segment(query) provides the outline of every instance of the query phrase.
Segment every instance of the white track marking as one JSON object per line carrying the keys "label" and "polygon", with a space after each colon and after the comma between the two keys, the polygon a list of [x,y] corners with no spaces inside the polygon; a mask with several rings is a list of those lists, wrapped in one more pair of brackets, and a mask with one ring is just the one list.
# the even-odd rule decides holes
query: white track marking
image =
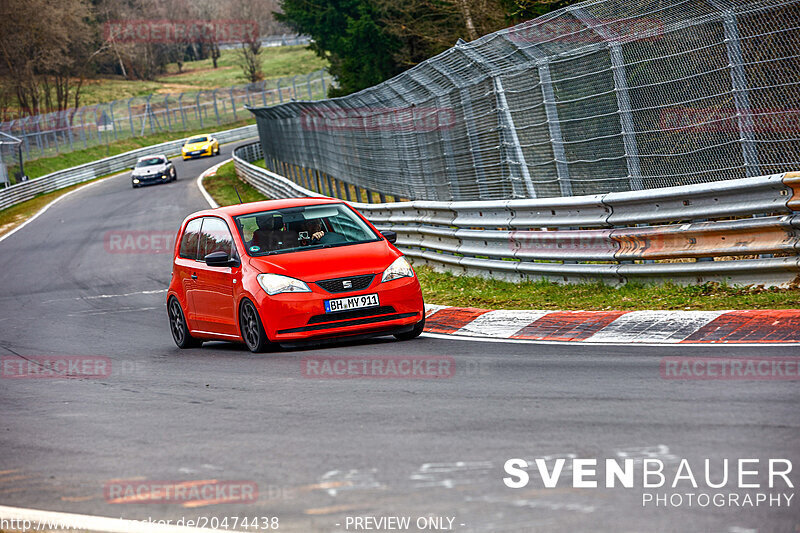
{"label": "white track marking", "polygon": [[455,332],[456,335],[474,336],[483,337],[494,337],[507,338],[533,322],[551,312],[552,311],[528,310],[494,310],[479,316]]}
{"label": "white track marking", "polygon": [[196,181],[197,186],[204,198],[211,208],[216,208],[220,206],[210,195],[203,186],[202,182],[204,178],[216,172],[219,167],[233,160],[230,158],[209,168],[204,171],[199,176]]}
{"label": "white track marking", "polygon": [[624,343],[628,342],[635,343],[649,342],[670,343],[677,343],[685,339],[713,320],[726,312],[724,311],[665,311],[632,311],[621,316],[596,333],[581,342],[587,343],[610,342]]}
{"label": "white track marking", "polygon": [[448,308],[449,306],[434,304],[425,304],[424,306],[425,308],[426,318],[434,314],[440,310],[443,309]]}
{"label": "white track marking", "polygon": [[58,527],[44,527],[47,523],[68,525],[73,529],[95,532],[112,533],[197,533],[214,532],[219,533],[219,530],[161,524],[153,522],[130,520],[125,519],[57,512],[45,511],[40,510],[0,506],[0,518],[8,520],[28,520],[36,524],[40,524],[40,530],[49,531],[57,531],[63,529]]}
{"label": "white track marking", "polygon": [[[527,344],[542,345],[560,345],[587,346],[596,347],[601,344],[605,346],[630,346],[631,342],[618,342],[588,343],[584,341],[561,341],[481,337],[462,336],[460,335],[423,332],[420,337],[425,337],[446,340],[452,340],[478,342]],[[671,344],[662,342],[637,342],[635,346],[644,346],[661,347],[669,349],[680,348],[685,351],[690,347],[716,347],[729,348],[733,346],[785,347],[792,346],[800,346],[799,342],[763,343],[732,342],[716,343]]]}
{"label": "white track marking", "polygon": [[158,289],[156,290],[147,290],[128,293],[116,294],[106,294],[87,296],[53,299],[44,301],[43,303],[49,303],[61,301],[86,300],[126,297],[138,295],[145,295],[166,293],[168,289]]}
{"label": "white track marking", "polygon": [[[52,206],[58,202],[79,191],[82,191],[92,186],[105,181],[105,177],[86,184],[74,190],[64,194],[56,198],[47,204],[31,217],[15,228],[0,237],[0,242],[1,242],[26,226],[45,212]],[[113,177],[126,173],[124,172],[119,173],[106,177],[109,178]]]}

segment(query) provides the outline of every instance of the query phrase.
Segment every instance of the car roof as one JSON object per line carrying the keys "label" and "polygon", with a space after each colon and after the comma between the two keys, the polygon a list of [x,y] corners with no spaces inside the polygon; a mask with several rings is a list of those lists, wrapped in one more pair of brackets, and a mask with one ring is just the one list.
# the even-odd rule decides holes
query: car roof
{"label": "car roof", "polygon": [[198,135],[194,135],[187,138],[187,140],[202,137],[207,138],[212,136],[208,134],[196,134]]}
{"label": "car roof", "polygon": [[291,207],[327,204],[333,204],[344,203],[344,201],[339,199],[324,197],[318,197],[310,198],[306,197],[304,198],[293,198],[252,202],[241,204],[237,204],[201,211],[193,214],[188,218],[194,218],[198,216],[204,216],[224,214],[233,217],[241,215]]}
{"label": "car roof", "polygon": [[155,155],[143,156],[138,158],[137,162],[149,159],[155,158],[159,158],[163,160],[167,157],[162,154],[157,154]]}

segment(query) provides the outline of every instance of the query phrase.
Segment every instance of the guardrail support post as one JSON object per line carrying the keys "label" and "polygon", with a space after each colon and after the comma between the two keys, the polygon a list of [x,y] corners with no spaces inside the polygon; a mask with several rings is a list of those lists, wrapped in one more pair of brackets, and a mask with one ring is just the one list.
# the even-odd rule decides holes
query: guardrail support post
{"label": "guardrail support post", "polygon": [[336,188],[336,192],[334,192],[333,181],[332,177],[331,176],[326,174],[327,184],[328,184],[329,196],[338,198],[338,183]]}

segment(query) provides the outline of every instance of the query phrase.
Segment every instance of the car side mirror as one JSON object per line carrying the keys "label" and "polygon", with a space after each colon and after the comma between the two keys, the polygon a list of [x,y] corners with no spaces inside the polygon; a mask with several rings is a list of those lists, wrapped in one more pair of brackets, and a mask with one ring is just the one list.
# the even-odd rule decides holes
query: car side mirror
{"label": "car side mirror", "polygon": [[380,232],[382,236],[383,236],[391,243],[396,243],[397,239],[397,233],[393,231],[389,230],[384,230]]}
{"label": "car side mirror", "polygon": [[204,260],[208,266],[217,267],[234,267],[240,264],[237,258],[231,258],[225,251],[217,251],[209,254],[204,257]]}

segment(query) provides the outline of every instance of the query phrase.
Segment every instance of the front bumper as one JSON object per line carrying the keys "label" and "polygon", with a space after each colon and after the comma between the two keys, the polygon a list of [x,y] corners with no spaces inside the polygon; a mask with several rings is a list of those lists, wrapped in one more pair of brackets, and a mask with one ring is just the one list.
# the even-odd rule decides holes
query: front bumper
{"label": "front bumper", "polygon": [[182,151],[182,156],[184,160],[196,158],[213,155],[213,150],[212,146],[208,146],[208,147],[200,150]]}
{"label": "front bumper", "polygon": [[162,174],[139,176],[132,177],[132,185],[146,185],[158,183],[162,183],[168,181],[170,177],[168,173],[162,173]]}
{"label": "front bumper", "polygon": [[[286,293],[270,296],[262,290],[257,292],[256,303],[266,332],[271,341],[278,342],[313,340],[361,335],[365,336],[396,333],[416,324],[424,318],[424,306],[420,287],[416,278],[403,278],[380,284],[380,277],[376,275],[376,280],[365,290],[341,293],[329,293],[313,283],[308,284],[313,293]],[[380,298],[378,307],[330,313],[325,313],[324,300],[375,293]]]}

